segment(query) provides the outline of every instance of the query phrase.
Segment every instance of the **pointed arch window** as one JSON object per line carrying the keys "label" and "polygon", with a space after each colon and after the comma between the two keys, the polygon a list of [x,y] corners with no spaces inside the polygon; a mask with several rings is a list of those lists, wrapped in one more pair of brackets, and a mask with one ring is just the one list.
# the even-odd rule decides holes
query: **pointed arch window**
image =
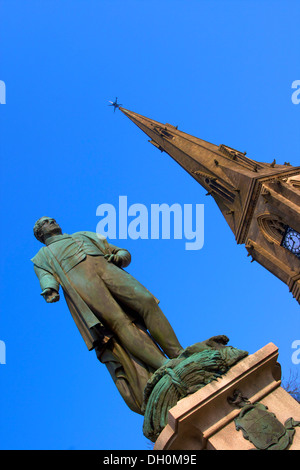
{"label": "pointed arch window", "polygon": [[295,230],[282,222],[279,218],[270,214],[265,214],[257,218],[258,224],[262,232],[265,237],[270,243],[274,243],[278,245],[283,247],[299,258],[300,258],[300,233]]}
{"label": "pointed arch window", "polygon": [[262,232],[265,237],[270,243],[274,243],[280,245],[281,245],[288,226],[282,222],[279,218],[271,214],[266,214],[258,217],[258,224]]}
{"label": "pointed arch window", "polygon": [[298,179],[292,179],[292,177],[289,181],[290,184],[296,189],[300,191],[300,180]]}

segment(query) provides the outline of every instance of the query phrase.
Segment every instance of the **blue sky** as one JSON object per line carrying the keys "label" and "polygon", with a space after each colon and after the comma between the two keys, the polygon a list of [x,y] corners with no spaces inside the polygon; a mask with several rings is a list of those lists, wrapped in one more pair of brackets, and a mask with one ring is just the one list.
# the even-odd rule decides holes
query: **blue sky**
{"label": "blue sky", "polygon": [[6,365],[0,365],[1,401],[0,448],[5,449],[149,449],[149,443],[142,433],[142,417],[131,412],[122,401],[106,369],[86,347],[73,322],[63,298],[56,304],[46,304],[40,295],[40,288],[30,260],[41,246],[33,237],[32,228],[36,220],[43,215],[55,217],[67,234],[82,230],[96,231],[98,204],[109,203],[118,208],[119,196],[126,195],[130,204],[205,204],[205,243],[200,251],[186,251],[184,240],[112,240],[114,244],[126,247],[132,254],[132,263],[127,269],[160,299],[162,308],[184,347],[217,334],[227,334],[232,345],[253,353],[270,342],[277,344],[284,377],[300,369],[292,360],[292,342],[300,339],[299,307],[284,284],[256,263],[251,263],[243,246],[239,246],[212,198],[205,197],[205,191],[169,157],[148,144],[148,138],[120,112],[113,113],[107,102],[118,96],[124,107],[158,121],[178,125],[181,130],[216,144],[225,144],[247,153],[250,158],[270,162],[299,164],[300,137],[299,128],[300,107],[291,102],[292,82],[300,78],[299,46],[300,40],[299,20],[300,6],[297,1],[181,1],[171,0],[115,1],[1,0],[1,42],[0,79],[6,83],[6,105],[1,106],[1,296],[0,339],[6,343]]}

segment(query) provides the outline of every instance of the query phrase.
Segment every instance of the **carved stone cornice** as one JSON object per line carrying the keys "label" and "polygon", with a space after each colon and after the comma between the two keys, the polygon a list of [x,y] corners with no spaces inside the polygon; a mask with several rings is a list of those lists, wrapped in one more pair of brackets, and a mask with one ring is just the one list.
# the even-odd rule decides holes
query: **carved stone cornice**
{"label": "carved stone cornice", "polygon": [[245,243],[254,212],[256,208],[257,202],[261,194],[262,187],[264,183],[270,182],[274,182],[278,180],[284,181],[288,178],[292,176],[300,174],[300,167],[287,167],[287,170],[278,174],[257,178],[253,180],[252,188],[250,188],[249,195],[248,199],[244,208],[243,214],[241,218],[239,226],[237,230],[236,240],[238,244]]}

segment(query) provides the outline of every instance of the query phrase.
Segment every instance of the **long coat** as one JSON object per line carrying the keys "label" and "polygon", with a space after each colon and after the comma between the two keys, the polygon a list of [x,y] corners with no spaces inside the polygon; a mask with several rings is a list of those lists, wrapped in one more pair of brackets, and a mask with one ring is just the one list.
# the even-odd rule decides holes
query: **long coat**
{"label": "long coat", "polygon": [[[128,406],[137,413],[141,413],[140,409],[143,401],[143,391],[147,383],[153,372],[151,368],[137,359],[122,346],[110,331],[108,331],[81,297],[71,283],[67,274],[63,269],[48,245],[39,250],[39,252],[31,260],[34,264],[34,269],[39,279],[42,290],[47,287],[51,287],[58,291],[60,285],[62,289],[71,314],[77,327],[89,350],[95,349],[98,359],[106,365],[118,389]],[[87,237],[100,251],[104,255],[116,254],[120,250],[124,251],[123,255],[127,253],[130,261],[130,254],[126,251],[108,243],[104,237],[94,233],[85,231],[74,233],[71,237]],[[142,334],[147,334],[146,328],[143,324],[138,322],[136,324]],[[130,316],[130,311],[125,312]]]}
{"label": "long coat", "polygon": [[[94,349],[95,342],[99,340],[99,336],[94,331],[94,327],[98,325],[97,329],[104,327],[89,307],[74,288],[69,280],[68,274],[64,271],[52,251],[50,247],[46,246],[39,250],[36,256],[33,257],[31,261],[34,263],[34,267],[36,274],[39,278],[42,290],[46,287],[51,287],[58,291],[60,284],[62,288],[71,314],[89,350]],[[91,232],[76,232],[73,236],[77,235],[89,238],[104,255],[109,254],[114,254],[110,246],[105,237],[98,238],[98,235]]]}

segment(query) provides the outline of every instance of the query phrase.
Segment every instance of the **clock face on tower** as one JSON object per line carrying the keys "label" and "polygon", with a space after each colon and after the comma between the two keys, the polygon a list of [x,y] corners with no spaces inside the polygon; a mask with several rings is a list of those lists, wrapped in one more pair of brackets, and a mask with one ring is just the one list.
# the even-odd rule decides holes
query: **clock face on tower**
{"label": "clock face on tower", "polygon": [[295,230],[289,227],[288,227],[285,234],[282,242],[282,246],[300,258],[300,233],[299,233]]}

